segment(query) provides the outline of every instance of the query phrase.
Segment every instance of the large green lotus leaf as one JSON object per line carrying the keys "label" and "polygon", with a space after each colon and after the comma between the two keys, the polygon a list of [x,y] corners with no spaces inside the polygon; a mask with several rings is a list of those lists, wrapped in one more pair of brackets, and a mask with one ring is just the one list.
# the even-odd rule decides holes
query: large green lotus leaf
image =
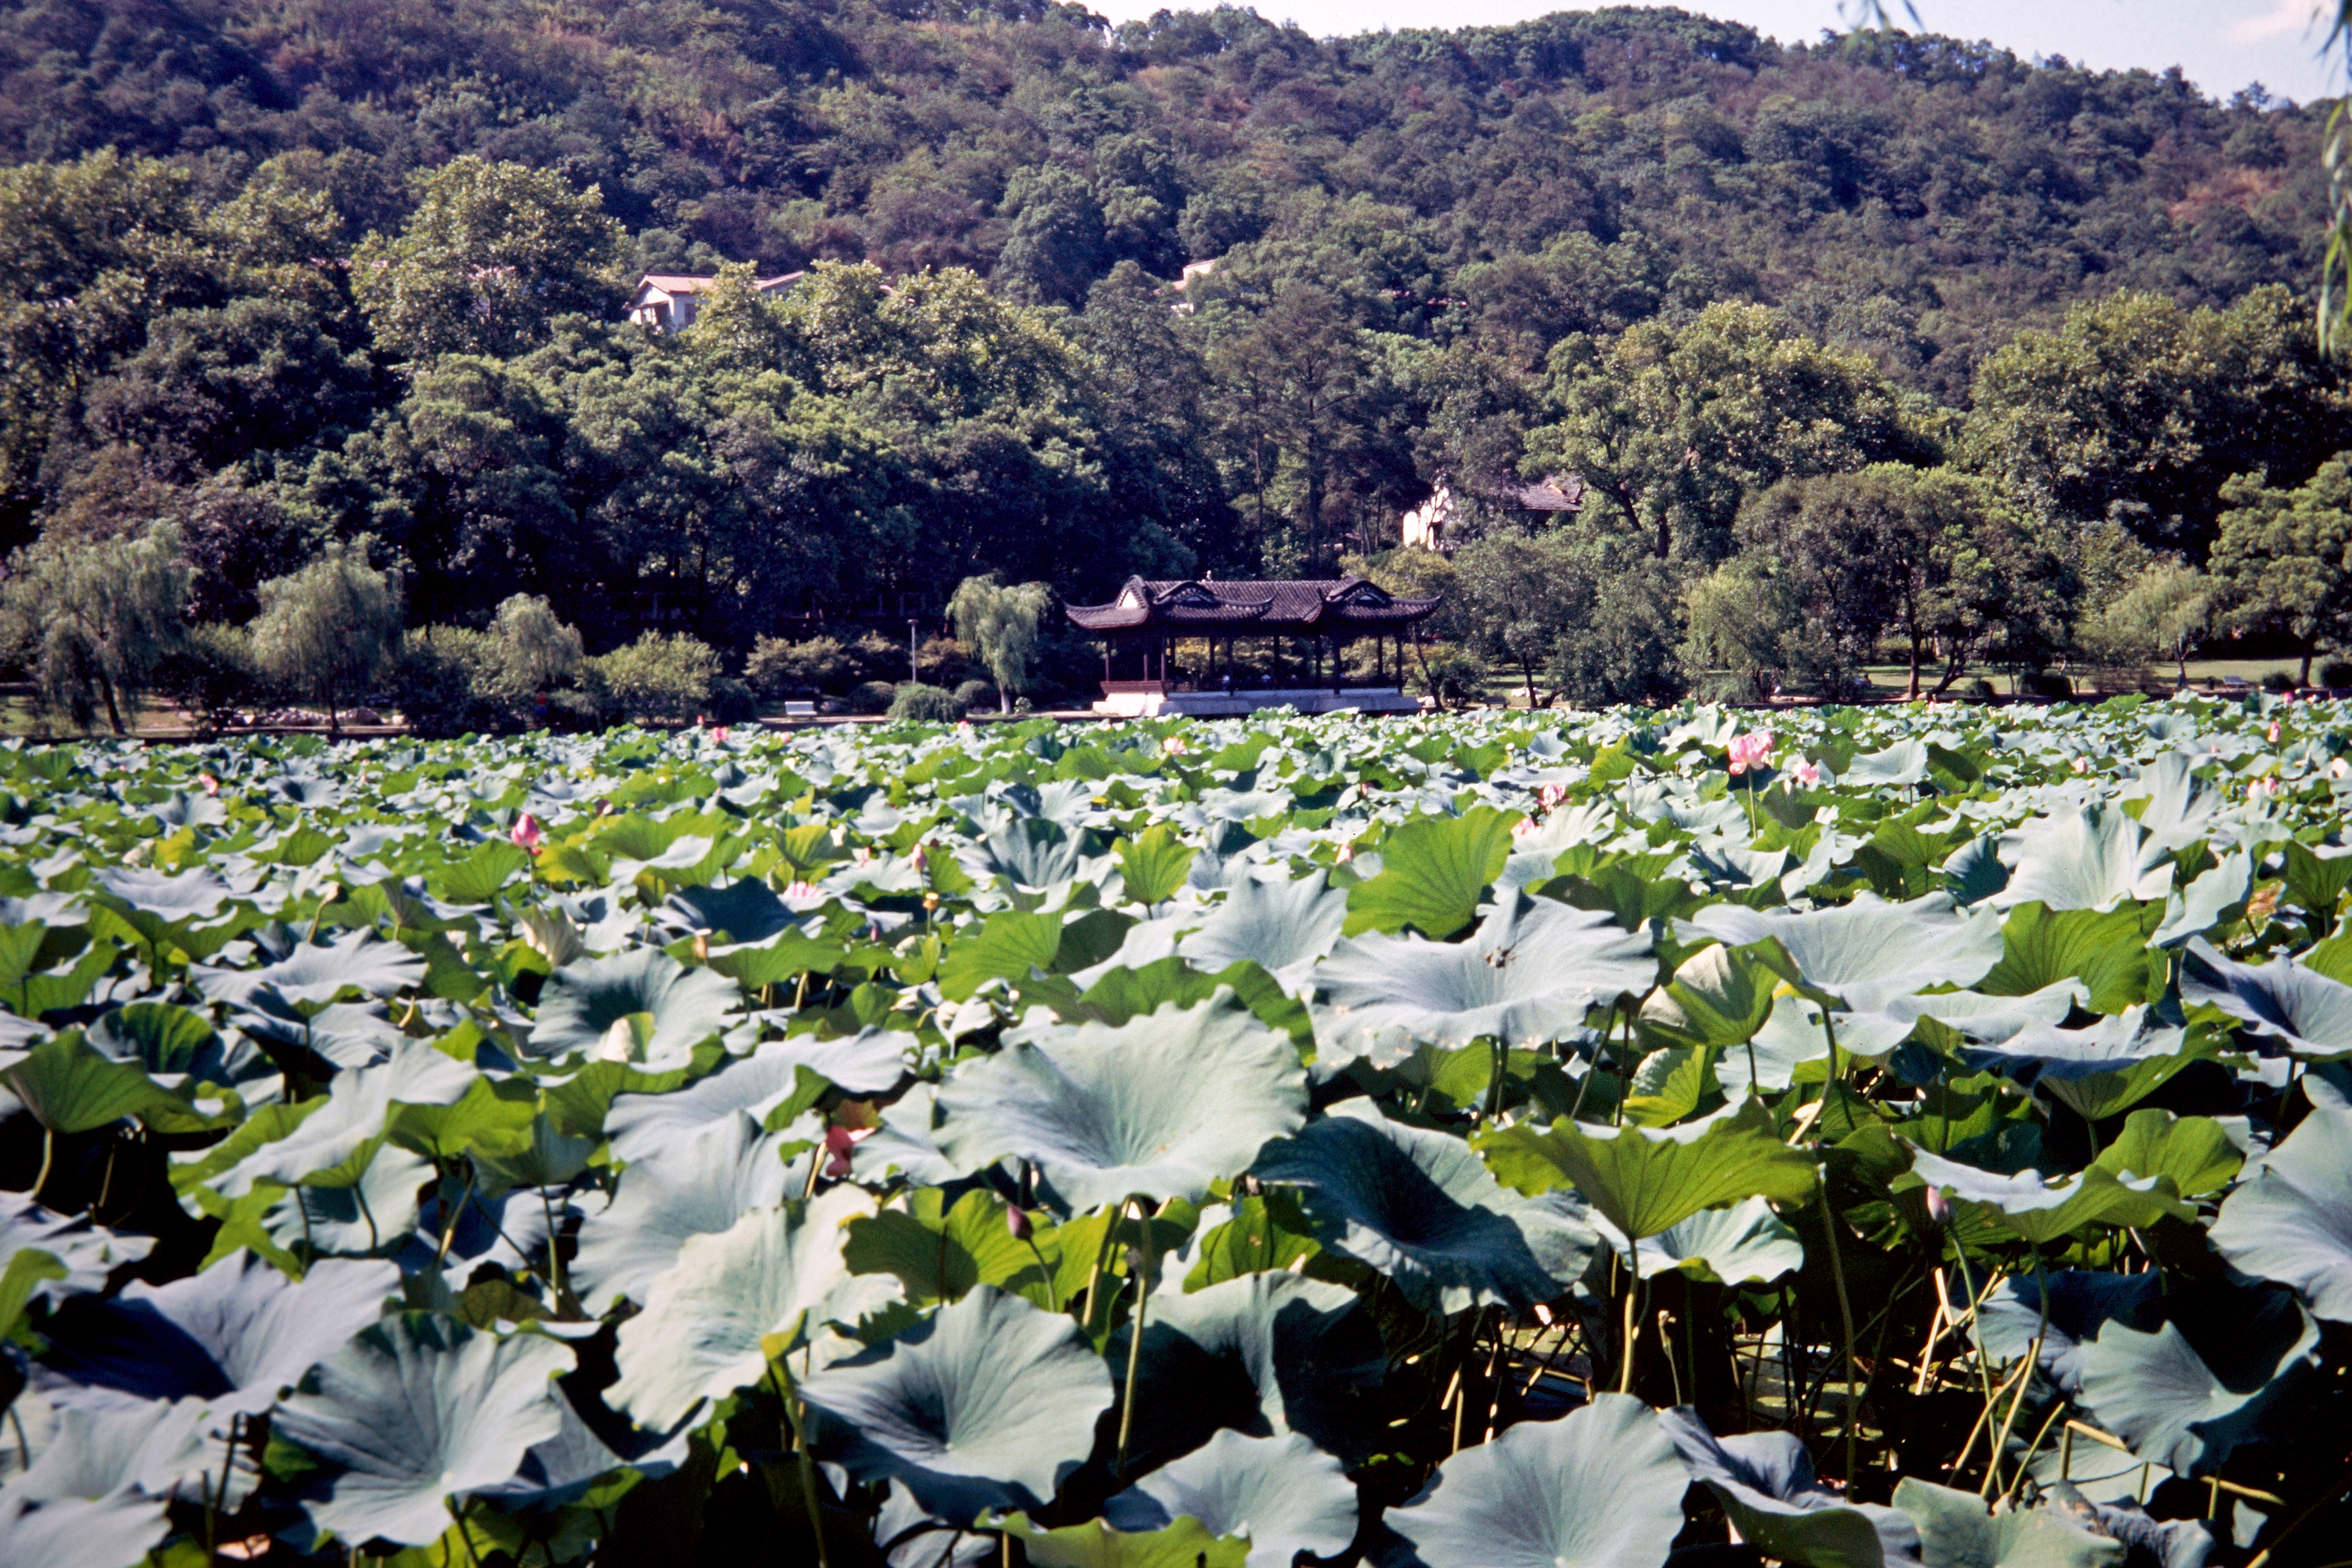
{"label": "large green lotus leaf", "polygon": [[1296,1434],[1257,1438],[1231,1430],[1220,1432],[1197,1450],[1151,1473],[1104,1504],[1104,1522],[1124,1531],[1162,1530],[1181,1518],[1193,1519],[1212,1536],[1247,1538],[1246,1568],[1289,1568],[1299,1552],[1327,1560],[1339,1557],[1356,1537],[1359,1511],[1358,1494],[1339,1461]]}
{"label": "large green lotus leaf", "polygon": [[1515,892],[1496,906],[1469,942],[1457,943],[1374,934],[1348,940],[1315,970],[1312,981],[1328,1001],[1318,1037],[1334,1058],[1369,1056],[1377,1065],[1394,1066],[1418,1043],[1454,1047],[1491,1037],[1515,1047],[1549,1042],[1581,1026],[1591,1008],[1628,993],[1638,994],[1654,984],[1657,971],[1647,932],[1627,933],[1607,912],[1579,910],[1553,900],[1532,899]]}
{"label": "large green lotus leaf", "polygon": [[1690,1477],[1651,1407],[1629,1396],[1604,1393],[1558,1421],[1521,1421],[1493,1441],[1460,1450],[1442,1463],[1426,1489],[1408,1505],[1390,1511],[1384,1521],[1410,1551],[1402,1560],[1425,1568],[1659,1568],[1683,1524],[1682,1500]]}
{"label": "large green lotus leaf", "polygon": [[1717,1438],[1693,1410],[1685,1407],[1661,1412],[1658,1418],[1693,1479],[1707,1486],[1744,1540],[1772,1559],[1803,1568],[1882,1568],[1885,1563],[1915,1560],[1919,1547],[1917,1530],[1906,1515],[1885,1506],[1848,1504],[1842,1494],[1816,1483],[1811,1457],[1794,1434],[1762,1432]]}
{"label": "large green lotus leaf", "polygon": [[1817,1173],[1810,1156],[1780,1142],[1769,1112],[1755,1100],[1743,1100],[1736,1109],[1675,1128],[1594,1127],[1562,1118],[1549,1131],[1526,1124],[1483,1132],[1475,1141],[1497,1177],[1523,1193],[1535,1194],[1570,1184],[1623,1235],[1637,1239],[1656,1237],[1701,1210],[1759,1195],[1780,1204],[1801,1204],[1812,1194]]}
{"label": "large green lotus leaf", "polygon": [[1208,1002],[1184,1010],[1170,1005],[1116,1027],[1090,1022],[1074,1026],[1041,1021],[1007,1033],[1003,1050],[963,1063],[938,1092],[937,1147],[961,1171],[973,1172],[1008,1154],[1032,1161],[1065,1202],[1086,1210],[1134,1195],[1201,1201],[1212,1182],[1241,1174],[1268,1141],[1299,1128],[1306,1111],[1305,1071],[1288,1035],[1268,1028],[1222,986]]}
{"label": "large green lotus leaf", "polygon": [[1981,1071],[1993,1071],[2044,1092],[2093,1121],[2118,1114],[2200,1058],[2188,1051],[2189,1037],[2186,1029],[2160,1026],[2145,1005],[2134,1005],[2081,1029],[2063,1029],[2042,1024],[2030,1025],[1999,1041],[1963,1047],[1959,1055],[1969,1066]]}
{"label": "large green lotus leaf", "polygon": [[477,1070],[419,1041],[403,1041],[386,1062],[336,1074],[325,1102],[313,1111],[309,1101],[287,1109],[301,1112],[300,1120],[284,1136],[260,1145],[221,1172],[212,1183],[223,1197],[242,1197],[257,1179],[285,1185],[350,1185],[361,1179],[386,1132],[395,1104],[452,1105],[463,1098],[478,1076]]}
{"label": "large green lotus leaf", "polygon": [[44,1286],[68,1279],[69,1271],[66,1264],[55,1255],[37,1247],[23,1247],[6,1254],[5,1266],[0,1266],[0,1338],[13,1338],[36,1292]]}
{"label": "large green lotus leaf", "polygon": [[1267,1146],[1255,1170],[1264,1182],[1295,1184],[1325,1246],[1387,1274],[1409,1300],[1425,1308],[1450,1313],[1493,1302],[1520,1309],[1555,1298],[1580,1275],[1598,1245],[1598,1235],[1572,1201],[1529,1199],[1502,1188],[1471,1148],[1456,1136],[1391,1121],[1367,1098],[1345,1100],[1292,1138]]}
{"label": "large green lotus leaf", "polygon": [[1717,942],[1708,944],[1679,964],[1668,983],[1651,994],[1641,1009],[1640,1022],[1644,1035],[1669,1047],[1733,1047],[1750,1041],[1772,1013],[1780,977],[1770,965],[1754,954]]}
{"label": "large green lotus leaf", "polygon": [[174,1112],[192,1114],[186,1103],[131,1063],[115,1060],[94,1048],[79,1029],[69,1029],[38,1043],[0,1073],[0,1081],[46,1131],[68,1135],[91,1131],[128,1117]]}
{"label": "large green lotus leaf", "polygon": [[688,1237],[675,1264],[647,1287],[645,1310],[622,1324],[615,1358],[621,1375],[607,1395],[611,1403],[649,1429],[668,1430],[707,1400],[715,1402],[761,1379],[771,1360],[822,1335],[831,1324],[851,1325],[900,1298],[899,1282],[887,1276],[853,1276],[843,1257],[845,1223],[875,1214],[874,1199],[846,1183],[812,1199],[745,1213],[726,1231]]}
{"label": "large green lotus leaf", "polygon": [[1033,1523],[1023,1510],[984,1521],[1008,1537],[1023,1541],[1024,1559],[1034,1568],[1244,1568],[1248,1559],[1247,1543],[1239,1540],[1219,1540],[1196,1520],[1182,1518],[1158,1528],[1132,1532],[1116,1528],[1103,1519],[1049,1530]]}
{"label": "large green lotus leaf", "polygon": [[2128,903],[2105,911],[2087,910],[2053,910],[2035,901],[2011,910],[2002,923],[2002,959],[1977,987],[1990,994],[2019,996],[2040,993],[2072,978],[2081,981],[2085,1005],[2095,1011],[2115,1014],[2131,1004],[2148,1001],[2150,962],[2147,938],[2152,912]]}
{"label": "large green lotus leaf", "polygon": [[137,868],[107,868],[97,872],[96,880],[104,893],[129,910],[157,916],[169,922],[207,920],[219,913],[235,893],[226,881],[211,869],[198,869],[177,875]]}
{"label": "large green lotus leaf", "polygon": [[2008,885],[1990,900],[1999,909],[2035,900],[2054,910],[2110,908],[2121,900],[2163,900],[2171,889],[2173,875],[2168,850],[2116,805],[2091,805],[2061,812],[2009,836],[2003,848],[2012,868]]}
{"label": "large green lotus leaf", "polygon": [[2120,1568],[2126,1559],[2120,1542],[2088,1530],[2047,1508],[1995,1514],[1981,1497],[1905,1477],[1895,1487],[1892,1502],[1917,1525],[1924,1568]]}
{"label": "large green lotus leaf", "polygon": [[404,1246],[420,1213],[419,1190],[435,1177],[431,1162],[406,1150],[389,1146],[376,1149],[354,1180],[331,1185],[311,1184],[291,1188],[264,1210],[260,1223],[277,1247],[292,1256],[299,1242],[320,1255],[351,1258],[383,1254]]}
{"label": "large green lotus leaf", "polygon": [[656,948],[638,948],[607,958],[576,962],[554,970],[545,984],[527,1047],[532,1055],[550,1059],[581,1055],[627,1061],[655,1072],[685,1066],[694,1047],[722,1030],[743,996],[735,982],[706,969],[689,969]]}
{"label": "large green lotus leaf", "polygon": [[2282,1143],[2249,1166],[2238,1187],[2223,1201],[2210,1236],[2213,1245],[2236,1269],[2292,1287],[2319,1318],[2336,1322],[2352,1321],[2352,1111],[2323,1079],[2308,1076],[2304,1080],[2314,1102],[2312,1110]]}
{"label": "large green lotus leaf", "polygon": [[2081,1391],[2084,1353],[2109,1321],[2120,1321],[2136,1329],[2151,1331],[2159,1325],[2163,1277],[2155,1273],[2122,1275],[2069,1268],[2043,1275],[2047,1289],[2030,1273],[2011,1278],[1988,1293],[1978,1312],[1976,1333],[1986,1355],[2000,1365],[2011,1366],[2039,1347],[2038,1364],[2043,1375],[2071,1397]]}
{"label": "large green lotus leaf", "polygon": [[388,996],[423,982],[426,973],[425,961],[405,946],[385,941],[371,930],[352,930],[325,943],[299,943],[283,960],[255,970],[193,967],[190,978],[209,1000],[243,1005],[266,990],[297,1005],[331,1004],[352,993],[373,997]]}
{"label": "large green lotus leaf", "polygon": [[[174,1403],[128,1401],[110,1405],[53,1408],[54,1425],[46,1446],[2,1493],[41,1504],[104,1498],[131,1491],[162,1499],[208,1488],[217,1499],[226,1475],[229,1507],[238,1506],[257,1480],[249,1449],[230,1459],[225,1450],[226,1426],[205,1401],[190,1399]],[[20,1447],[24,1430],[16,1420],[6,1423],[12,1445]]]}
{"label": "large green lotus leaf", "polygon": [[2174,948],[2206,931],[2243,907],[2252,883],[2252,860],[2244,850],[2232,850],[2168,900],[2166,919],[2150,939],[2153,946]]}
{"label": "large green lotus leaf", "polygon": [[103,1055],[141,1068],[169,1087],[205,1084],[238,1087],[277,1076],[278,1069],[263,1050],[239,1033],[225,1037],[204,1014],[173,1004],[142,1000],[110,1010],[89,1025],[87,1038]]}
{"label": "large green lotus leaf", "polygon": [[735,943],[764,943],[795,924],[791,911],[764,882],[746,877],[721,889],[703,885],[681,889],[670,896],[664,916],[674,918],[688,931],[706,932]]}
{"label": "large green lotus leaf", "polygon": [[683,1088],[661,1093],[625,1093],[615,1097],[603,1122],[615,1157],[628,1162],[644,1158],[666,1145],[742,1112],[763,1121],[780,1106],[797,1098],[803,1068],[853,1096],[878,1096],[892,1090],[906,1074],[909,1054],[918,1046],[914,1035],[869,1027],[851,1036],[826,1041],[806,1035],[761,1042],[749,1057],[724,1061],[719,1069]]}
{"label": "large green lotus leaf", "polygon": [[273,1420],[272,1434],[311,1453],[324,1465],[306,1510],[315,1526],[355,1545],[374,1540],[417,1546],[438,1539],[450,1524],[447,1501],[511,1479],[531,1447],[556,1435],[562,1423],[551,1379],[572,1369],[570,1347],[546,1337],[519,1334],[504,1341],[443,1318],[410,1312],[363,1331],[316,1369],[307,1389],[285,1401]]}
{"label": "large green lotus leaf", "polygon": [[2352,1054],[2352,987],[2308,969],[2292,957],[2281,957],[2261,966],[2242,965],[2222,956],[2200,938],[2189,942],[2180,973],[2180,993],[2183,1005],[2209,1004],[2251,1026],[2254,1033],[2279,1038],[2298,1056],[2332,1059]]}
{"label": "large green lotus leaf", "polygon": [[1062,949],[1064,915],[1059,911],[1008,910],[992,914],[980,929],[959,933],[942,960],[936,978],[944,996],[954,1002],[968,999],[991,979],[1002,979],[1017,984],[1027,979],[1033,969],[1051,971]]}
{"label": "large green lotus leaf", "polygon": [[2222,1190],[2238,1173],[2243,1159],[2220,1121],[2209,1117],[2179,1117],[2169,1111],[2152,1108],[2132,1111],[2116,1140],[2097,1154],[2095,1163],[2119,1175],[2166,1176],[2183,1197],[2198,1197]]}
{"label": "large green lotus leaf", "polygon": [[1134,837],[1122,837],[1115,847],[1128,897],[1150,908],[1164,901],[1184,886],[1200,847],[1182,839],[1170,824],[1157,822]]}
{"label": "large green lotus leaf", "polygon": [[1244,961],[1258,963],[1292,992],[1299,990],[1318,960],[1329,953],[1341,936],[1349,908],[1346,893],[1328,888],[1324,872],[1318,871],[1297,880],[1267,882],[1247,878],[1233,886],[1223,904],[1198,920],[1196,929],[1178,940],[1173,950],[1193,966],[1214,973]]}
{"label": "large green lotus leaf", "polygon": [[1881,1008],[1894,999],[1941,984],[1968,986],[1990,972],[2001,954],[2000,930],[1990,919],[1959,912],[1948,894],[1935,893],[1897,905],[1862,892],[1850,903],[1814,910],[1759,910],[1731,904],[1709,906],[1692,918],[1690,925],[1734,947],[1776,939],[1805,984],[1835,996],[1858,1012]]}
{"label": "large green lotus leaf", "polygon": [[[1677,1269],[1696,1279],[1728,1284],[1770,1281],[1802,1267],[1804,1251],[1797,1232],[1776,1215],[1766,1198],[1754,1197],[1728,1206],[1701,1209],[1654,1237],[1643,1238],[1633,1249],[1640,1277],[1645,1279]],[[1596,1216],[1596,1229],[1621,1257],[1628,1250],[1628,1238],[1611,1223]]]}
{"label": "large green lotus leaf", "polygon": [[1349,890],[1348,934],[1371,931],[1393,933],[1410,927],[1441,942],[1471,922],[1485,889],[1500,874],[1508,858],[1514,814],[1481,805],[1461,816],[1419,816],[1395,827],[1381,843],[1381,871]]}
{"label": "large green lotus leaf", "polygon": [[[1265,1436],[1297,1433],[1351,1461],[1368,1458],[1380,1431],[1365,1402],[1385,1372],[1386,1359],[1377,1328],[1348,1288],[1288,1274],[1260,1272],[1188,1293],[1163,1286],[1149,1300],[1139,1373],[1134,1458],[1144,1464],[1192,1450],[1223,1427]],[[1114,1368],[1123,1368],[1130,1331],[1123,1326],[1108,1352]]]}
{"label": "large green lotus leaf", "polygon": [[2049,1180],[2032,1168],[2011,1175],[1988,1171],[1921,1150],[1914,1152],[1911,1174],[1920,1184],[1938,1188],[1965,1208],[1981,1215],[2032,1244],[2048,1245],[2088,1224],[2119,1226],[2146,1226],[2167,1216],[2195,1220],[2195,1210],[2181,1202],[2169,1176],[2121,1175],[2095,1164],[2074,1175]]}
{"label": "large green lotus leaf", "polygon": [[2145,803],[2137,818],[2156,847],[2178,850],[2211,835],[2214,816],[2225,802],[2221,788],[2194,771],[2207,759],[2173,750],[2141,766],[2137,779],[2119,792],[2121,800],[2143,799]]}
{"label": "large green lotus leaf", "polygon": [[2319,1325],[2291,1295],[2223,1286],[2166,1301],[2171,1317],[2152,1332],[2138,1331],[2119,1318],[2107,1321],[2080,1355],[2080,1401],[2099,1426],[2126,1441],[2135,1456],[2193,1478],[2218,1470],[2237,1447],[2279,1428],[2273,1415],[2289,1424],[2318,1358]]}
{"label": "large green lotus leaf", "polygon": [[152,1237],[117,1234],[93,1224],[87,1216],[66,1216],[46,1208],[26,1194],[0,1191],[0,1259],[33,1249],[47,1253],[67,1271],[35,1287],[35,1297],[55,1304],[74,1294],[104,1289],[109,1274],[115,1268],[144,1258],[155,1244]]}
{"label": "large green lotus leaf", "polygon": [[384,1300],[400,1289],[400,1271],[389,1262],[320,1261],[298,1283],[241,1249],[196,1274],[159,1286],[134,1281],[118,1298],[78,1297],[64,1303],[43,1325],[48,1345],[34,1370],[34,1386],[54,1404],[100,1405],[187,1398],[208,1400],[218,1411],[254,1414],[265,1409],[316,1363],[380,1317]]}
{"label": "large green lotus leaf", "polygon": [[0,1560],[23,1564],[72,1564],[79,1568],[132,1568],[148,1561],[148,1554],[170,1532],[165,1497],[151,1498],[128,1489],[94,1499],[66,1499],[37,1504],[11,1487],[0,1489]]}
{"label": "large green lotus leaf", "polygon": [[817,1416],[818,1450],[862,1481],[899,1480],[935,1518],[970,1521],[988,1508],[1040,1508],[1091,1452],[1097,1418],[1114,1399],[1110,1372],[1071,1321],[984,1284],[868,1352],[831,1365],[801,1381],[800,1395]]}

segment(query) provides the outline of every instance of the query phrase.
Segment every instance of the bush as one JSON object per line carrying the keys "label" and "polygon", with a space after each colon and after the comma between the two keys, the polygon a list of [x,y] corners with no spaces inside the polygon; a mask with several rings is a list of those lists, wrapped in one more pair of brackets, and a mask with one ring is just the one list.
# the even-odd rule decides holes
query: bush
{"label": "bush", "polygon": [[493,694],[495,662],[492,637],[486,632],[438,625],[412,631],[404,637],[390,673],[393,703],[415,735],[441,740],[467,733],[499,731],[516,725],[511,706]]}
{"label": "bush", "polygon": [[969,706],[960,696],[932,685],[910,681],[898,686],[887,710],[888,716],[895,721],[950,723],[963,720]]}
{"label": "bush", "polygon": [[1420,664],[1421,685],[1424,693],[1437,698],[1442,706],[1467,700],[1480,693],[1487,674],[1484,662],[1467,650],[1442,645],[1430,648]]}
{"label": "bush", "polygon": [[955,689],[955,697],[962,704],[967,713],[974,708],[998,706],[998,693],[996,688],[987,680],[975,679],[965,680]]}
{"label": "bush", "polygon": [[745,664],[745,678],[757,692],[771,699],[799,698],[839,690],[846,683],[850,668],[847,653],[837,639],[822,636],[795,643],[767,637],[759,637]]}
{"label": "bush", "polygon": [[261,699],[264,688],[255,666],[249,636],[240,627],[205,623],[192,627],[157,666],[152,678],[154,689],[185,710],[200,731],[215,731],[234,721],[238,710]]}
{"label": "bush", "polygon": [[843,679],[850,684],[880,683],[894,685],[908,672],[908,651],[906,645],[869,630],[844,649],[845,669]]}
{"label": "bush", "polygon": [[750,685],[743,680],[730,677],[721,677],[711,681],[709,697],[702,711],[712,722],[719,724],[737,724],[755,722],[760,715],[758,698]]}
{"label": "bush", "polygon": [[1959,682],[1955,689],[1957,694],[1968,698],[1989,700],[1998,695],[1991,680],[1982,677],[1973,677]]}
{"label": "bush", "polygon": [[2068,698],[2074,695],[2073,684],[2064,674],[2054,671],[2042,670],[2027,673],[2021,679],[2021,687],[2026,693],[2045,698]]}
{"label": "bush", "polygon": [[896,688],[884,681],[866,681],[856,687],[848,695],[847,704],[851,712],[870,714],[886,712],[896,700]]}
{"label": "bush", "polygon": [[608,710],[636,721],[689,719],[707,710],[720,665],[718,654],[707,645],[688,635],[646,632],[635,642],[587,662],[587,668]]}
{"label": "bush", "polygon": [[2273,670],[2263,676],[2260,682],[2261,688],[2267,691],[2280,693],[2290,692],[2295,689],[2294,679],[2284,670]]}
{"label": "bush", "polygon": [[2319,684],[2333,690],[2352,688],[2352,661],[2341,659],[2330,659],[2318,666]]}

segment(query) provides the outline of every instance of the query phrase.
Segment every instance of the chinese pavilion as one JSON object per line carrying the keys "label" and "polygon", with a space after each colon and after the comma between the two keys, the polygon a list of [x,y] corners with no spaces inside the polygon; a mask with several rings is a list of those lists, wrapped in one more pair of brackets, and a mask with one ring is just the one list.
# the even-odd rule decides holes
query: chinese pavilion
{"label": "chinese pavilion", "polygon": [[[1105,641],[1104,700],[1097,710],[1136,715],[1166,712],[1216,714],[1285,704],[1313,711],[1344,707],[1403,711],[1418,708],[1401,689],[1406,630],[1439,608],[1441,597],[1397,598],[1367,579],[1258,581],[1152,581],[1131,576],[1108,605],[1066,606],[1071,625]],[[1234,669],[1234,643],[1241,637],[1273,639],[1277,669],[1288,645],[1306,679],[1297,683],[1244,676]],[[1342,677],[1342,653],[1348,645],[1368,638],[1375,644],[1374,684],[1348,688]],[[1171,678],[1171,652],[1179,659]],[[1138,679],[1119,679],[1130,668]]]}

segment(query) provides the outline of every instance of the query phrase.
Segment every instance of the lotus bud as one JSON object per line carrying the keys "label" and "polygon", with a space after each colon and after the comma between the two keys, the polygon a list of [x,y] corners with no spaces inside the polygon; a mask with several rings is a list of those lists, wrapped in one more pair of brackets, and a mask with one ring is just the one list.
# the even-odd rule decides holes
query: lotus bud
{"label": "lotus bud", "polygon": [[828,1127],[825,1136],[826,1163],[824,1173],[827,1177],[835,1178],[846,1177],[852,1173],[851,1153],[856,1144],[873,1133],[873,1128],[856,1129],[839,1126]]}
{"label": "lotus bud", "polygon": [[511,841],[534,855],[539,852],[544,836],[541,824],[531,813],[525,812],[519,816],[511,828],[509,836]]}
{"label": "lotus bud", "polygon": [[940,895],[935,891],[926,891],[922,900],[922,906],[928,913],[936,911],[940,902]]}
{"label": "lotus bud", "polygon": [[1008,1206],[1006,1219],[1009,1232],[1015,1240],[1025,1242],[1030,1241],[1034,1228],[1033,1223],[1024,1210],[1017,1205]]}
{"label": "lotus bud", "polygon": [[2090,765],[2089,760],[2085,757],[2078,755],[2073,759],[2072,766],[2074,771],[2079,773],[2088,772]]}
{"label": "lotus bud", "polygon": [[220,787],[218,779],[212,773],[207,772],[197,774],[197,780],[207,796],[217,796]]}
{"label": "lotus bud", "polygon": [[1948,1223],[1952,1211],[1948,1198],[1940,1187],[1930,1185],[1926,1190],[1925,1198],[1927,1214],[1933,1222],[1939,1225]]}
{"label": "lotus bud", "polygon": [[1336,858],[1337,863],[1345,864],[1352,861],[1355,857],[1355,849],[1352,843],[1344,843],[1339,847]]}
{"label": "lotus bud", "polygon": [[2267,732],[2267,742],[2273,745],[2278,744],[2281,738],[2281,725],[2275,721],[2269,725]]}
{"label": "lotus bud", "polygon": [[693,938],[692,950],[695,958],[698,963],[709,963],[710,954],[709,934],[706,932],[697,932]]}
{"label": "lotus bud", "polygon": [[2331,762],[2328,772],[2331,777],[2339,780],[2352,774],[2352,763],[2342,757],[2337,757]]}

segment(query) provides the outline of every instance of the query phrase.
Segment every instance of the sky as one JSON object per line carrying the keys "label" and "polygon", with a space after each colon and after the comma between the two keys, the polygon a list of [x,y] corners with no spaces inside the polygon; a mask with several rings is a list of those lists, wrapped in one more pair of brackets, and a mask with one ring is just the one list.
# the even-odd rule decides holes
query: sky
{"label": "sky", "polygon": [[[1920,29],[1996,43],[2025,58],[2056,56],[2098,69],[2178,66],[2208,94],[2221,99],[2257,80],[2275,95],[2302,101],[2344,91],[2341,46],[2330,61],[2320,59],[2326,27],[2315,22],[2318,0],[1913,0]],[[1567,8],[1585,8],[1605,0],[1581,0],[1574,7],[1550,0],[1241,0],[1272,19],[1292,21],[1318,36],[1390,28],[1505,25]],[[1685,0],[1685,9],[1749,25],[1784,42],[1808,41],[1842,24],[1840,0]],[[1211,0],[1087,0],[1090,8],[1115,20],[1139,19],[1159,9],[1207,9]],[[1898,26],[1912,26],[1902,0],[1885,0],[1889,16]]]}

